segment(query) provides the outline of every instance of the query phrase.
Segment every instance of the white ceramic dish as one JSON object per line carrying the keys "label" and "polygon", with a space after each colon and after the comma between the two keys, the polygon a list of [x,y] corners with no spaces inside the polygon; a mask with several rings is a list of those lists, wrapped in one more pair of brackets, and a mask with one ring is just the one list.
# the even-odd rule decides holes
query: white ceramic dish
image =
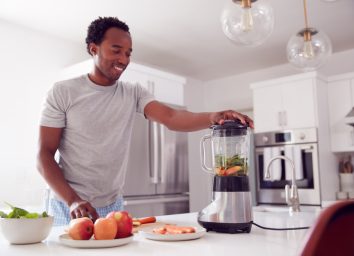
{"label": "white ceramic dish", "polygon": [[39,218],[35,219],[25,218],[0,218],[0,226],[4,237],[12,244],[25,244],[38,243],[44,240],[49,234],[51,230],[53,223],[53,219],[52,215],[47,217]]}
{"label": "white ceramic dish", "polygon": [[196,233],[176,234],[163,234],[153,233],[151,229],[151,231],[144,231],[142,230],[137,233],[141,234],[144,237],[151,240],[164,241],[181,241],[192,240],[200,238],[205,235],[206,231],[206,229],[201,227],[193,227],[196,229]]}
{"label": "white ceramic dish", "polygon": [[81,248],[104,248],[121,246],[130,243],[133,239],[133,235],[129,236],[131,237],[117,239],[107,240],[97,240],[93,239],[87,240],[75,240],[71,238],[68,234],[63,234],[59,236],[59,238],[60,242],[65,245],[70,247]]}

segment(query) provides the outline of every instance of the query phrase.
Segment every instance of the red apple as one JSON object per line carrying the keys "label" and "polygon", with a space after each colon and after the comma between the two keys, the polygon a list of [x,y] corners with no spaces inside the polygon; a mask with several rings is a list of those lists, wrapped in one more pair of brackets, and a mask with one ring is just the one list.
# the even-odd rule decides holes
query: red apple
{"label": "red apple", "polygon": [[132,218],[128,212],[126,211],[112,211],[114,212],[110,212],[106,217],[107,218],[113,218],[116,220],[117,226],[117,233],[115,238],[123,238],[128,237],[132,235],[133,223]]}
{"label": "red apple", "polygon": [[71,238],[75,240],[89,240],[91,237],[93,233],[94,229],[94,225],[91,219],[87,217],[81,217],[83,218],[72,219],[69,224],[69,226],[68,233]]}
{"label": "red apple", "polygon": [[117,233],[117,224],[114,218],[99,218],[95,221],[94,226],[94,236],[96,240],[109,240],[114,239]]}

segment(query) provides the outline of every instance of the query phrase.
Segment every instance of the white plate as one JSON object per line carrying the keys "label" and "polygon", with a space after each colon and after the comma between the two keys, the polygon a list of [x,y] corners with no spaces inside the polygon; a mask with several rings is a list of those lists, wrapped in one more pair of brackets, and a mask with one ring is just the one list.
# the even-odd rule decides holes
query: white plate
{"label": "white plate", "polygon": [[71,238],[68,234],[63,234],[59,236],[59,238],[60,242],[67,246],[71,247],[82,248],[100,248],[115,247],[127,244],[133,240],[133,235],[129,236],[131,237],[117,239],[107,240],[97,240],[93,239],[87,240],[75,240]]}
{"label": "white plate", "polygon": [[194,227],[196,230],[196,232],[194,233],[178,234],[163,234],[153,233],[151,229],[151,231],[144,231],[142,230],[137,233],[141,234],[144,237],[148,239],[160,241],[181,241],[197,239],[201,237],[206,233],[206,229],[201,227]]}

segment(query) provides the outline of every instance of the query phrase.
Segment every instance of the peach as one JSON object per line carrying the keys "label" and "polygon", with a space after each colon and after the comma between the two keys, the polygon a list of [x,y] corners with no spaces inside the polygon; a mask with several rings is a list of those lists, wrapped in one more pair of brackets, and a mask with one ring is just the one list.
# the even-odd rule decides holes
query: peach
{"label": "peach", "polygon": [[87,217],[81,217],[83,218],[78,218],[70,220],[69,226],[68,233],[71,238],[75,240],[89,240],[91,237],[93,233],[94,227],[94,225],[91,219]]}
{"label": "peach", "polygon": [[99,218],[95,221],[94,226],[94,238],[97,240],[109,240],[114,239],[117,233],[117,229],[118,229],[116,221],[112,218]]}

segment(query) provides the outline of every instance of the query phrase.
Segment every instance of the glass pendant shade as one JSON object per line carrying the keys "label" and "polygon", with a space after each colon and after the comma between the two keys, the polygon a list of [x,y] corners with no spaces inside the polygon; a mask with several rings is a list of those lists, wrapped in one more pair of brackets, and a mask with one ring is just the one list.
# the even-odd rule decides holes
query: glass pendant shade
{"label": "glass pendant shade", "polygon": [[316,69],[323,65],[331,54],[332,50],[331,42],[326,34],[317,30],[313,28],[305,28],[300,31],[291,37],[287,45],[287,57],[289,62],[294,66],[305,71],[311,71]]}
{"label": "glass pendant shade", "polygon": [[229,0],[222,12],[221,19],[222,29],[227,38],[237,45],[246,46],[257,46],[263,43],[271,34],[274,28],[274,15],[272,7],[267,2],[267,0]]}

